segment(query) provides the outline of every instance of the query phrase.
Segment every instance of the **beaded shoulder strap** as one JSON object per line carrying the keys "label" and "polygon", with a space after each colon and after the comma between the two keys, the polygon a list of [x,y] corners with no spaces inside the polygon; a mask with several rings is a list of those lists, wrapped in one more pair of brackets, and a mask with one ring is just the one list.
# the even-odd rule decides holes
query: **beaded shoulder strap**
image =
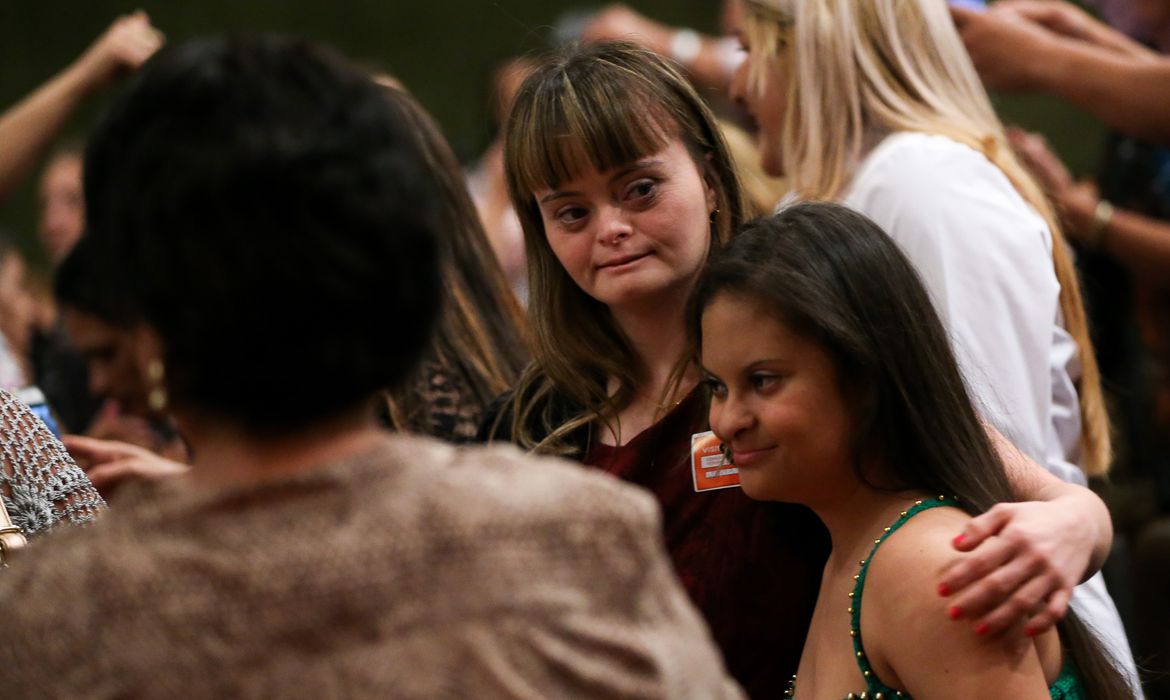
{"label": "beaded shoulder strap", "polygon": [[860,627],[862,594],[869,566],[881,544],[911,518],[922,511],[941,506],[957,506],[956,499],[943,496],[937,498],[916,501],[910,508],[901,512],[898,520],[884,530],[881,536],[876,539],[868,557],[859,563],[860,569],[858,574],[854,577],[855,583],[853,590],[850,594],[851,603],[849,608],[850,620],[850,632],[858,665],[865,680],[868,693],[861,696],[881,700],[892,698],[909,698],[908,694],[885,686],[874,672],[864,651]]}

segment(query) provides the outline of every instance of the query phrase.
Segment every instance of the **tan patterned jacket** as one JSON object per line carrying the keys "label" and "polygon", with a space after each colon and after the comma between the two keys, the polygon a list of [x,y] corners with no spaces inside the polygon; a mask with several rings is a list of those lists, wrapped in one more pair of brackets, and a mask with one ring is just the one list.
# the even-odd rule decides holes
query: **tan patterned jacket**
{"label": "tan patterned jacket", "polygon": [[661,541],[657,508],[649,495],[602,474],[558,461],[526,457],[509,447],[463,450],[418,438],[394,437],[360,458],[259,485],[205,490],[184,481],[130,486],[98,525],[42,538],[1,579],[0,686],[4,697],[321,698],[741,698],[703,624],[673,574]]}

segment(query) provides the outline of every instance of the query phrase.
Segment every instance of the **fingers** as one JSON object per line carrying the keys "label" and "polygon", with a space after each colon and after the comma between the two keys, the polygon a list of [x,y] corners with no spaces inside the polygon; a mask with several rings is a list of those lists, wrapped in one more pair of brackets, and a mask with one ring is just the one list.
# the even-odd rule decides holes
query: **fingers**
{"label": "fingers", "polygon": [[86,471],[90,481],[100,490],[119,485],[124,482],[133,479],[159,480],[181,475],[190,469],[185,465],[161,458],[150,453],[134,455],[95,466]]}
{"label": "fingers", "polygon": [[[1060,547],[1037,535],[1026,521],[1036,514],[1024,504],[1000,504],[970,522],[954,543],[955,548],[970,553],[943,572],[939,587],[940,596],[949,597],[948,617],[967,621],[979,635],[994,635],[1014,630],[1038,634],[1049,629],[1066,614],[1070,596],[1076,581],[1067,574],[1068,565]],[[1023,519],[1022,523],[1007,526],[1009,521]]]}
{"label": "fingers", "polygon": [[954,538],[952,544],[958,551],[969,552],[973,550],[981,544],[988,538],[1000,532],[1011,519],[1011,506],[1007,504],[999,504],[977,517],[971,519],[960,534]]}
{"label": "fingers", "polygon": [[1053,592],[1048,598],[1047,602],[1039,612],[1031,616],[1025,623],[1025,633],[1030,636],[1036,636],[1051,629],[1067,615],[1068,609],[1072,594],[1072,589],[1062,587]]}
{"label": "fingers", "polygon": [[87,470],[86,473],[94,487],[100,491],[107,490],[125,481],[138,475],[134,459],[127,459],[104,463]]}
{"label": "fingers", "polygon": [[986,543],[977,551],[962,559],[946,570],[939,584],[939,592],[943,597],[954,595],[964,591],[970,586],[984,579],[998,568],[1012,559],[1015,549],[1009,544],[998,538]]}
{"label": "fingers", "polygon": [[1033,560],[1015,558],[1008,564],[999,568],[957,596],[952,605],[962,611],[962,618],[970,621],[976,634],[985,635],[997,635],[1017,627],[1023,628],[1024,621],[1043,607],[1046,599],[1058,586],[1054,578],[1042,574],[1043,568]]}
{"label": "fingers", "polygon": [[980,12],[969,8],[956,5],[951,5],[949,8],[954,22],[956,26],[960,31],[978,18],[981,13]]}
{"label": "fingers", "polygon": [[136,68],[143,63],[161,47],[164,41],[164,35],[151,25],[144,11],[127,17],[115,30],[110,46],[111,53],[126,66]]}
{"label": "fingers", "polygon": [[97,439],[78,435],[66,435],[62,437],[62,441],[67,451],[79,461],[83,460],[89,463],[101,463],[122,458],[131,454],[134,448],[124,443]]}

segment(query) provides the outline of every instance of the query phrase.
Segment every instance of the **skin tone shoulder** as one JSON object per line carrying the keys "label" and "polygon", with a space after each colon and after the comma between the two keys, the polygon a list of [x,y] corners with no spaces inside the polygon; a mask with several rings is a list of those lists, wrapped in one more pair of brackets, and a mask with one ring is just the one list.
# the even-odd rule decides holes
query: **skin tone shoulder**
{"label": "skin tone shoulder", "polygon": [[[732,451],[745,493],[754,498],[809,505],[828,526],[835,547],[828,562],[798,677],[801,698],[841,697],[866,687],[853,652],[846,611],[859,561],[868,557],[875,538],[909,505],[926,494],[872,489],[860,481],[854,471],[849,448],[856,415],[830,356],[821,347],[774,319],[766,307],[751,298],[725,293],[717,295],[702,314],[703,363],[711,393],[710,426]],[[1047,686],[1060,672],[1060,653],[1055,631],[1033,639],[1020,634],[990,635],[987,626],[974,636],[945,623],[949,602],[937,595],[937,579],[964,556],[950,548],[949,539],[972,519],[957,509],[944,508],[923,512],[887,541],[871,568],[861,626],[871,664],[885,684],[910,691],[916,698],[975,697],[991,693],[1016,698],[1047,697]],[[862,460],[866,475],[881,483],[884,469],[877,459]]]}

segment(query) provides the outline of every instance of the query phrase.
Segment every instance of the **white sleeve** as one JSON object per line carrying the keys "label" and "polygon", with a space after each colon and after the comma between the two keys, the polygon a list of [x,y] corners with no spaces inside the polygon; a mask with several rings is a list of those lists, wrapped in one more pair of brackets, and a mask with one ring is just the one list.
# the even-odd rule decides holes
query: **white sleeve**
{"label": "white sleeve", "polygon": [[1021,199],[1001,172],[979,153],[940,137],[920,137],[903,148],[889,149],[879,162],[867,163],[846,203],[867,214],[891,235],[918,270],[951,337],[956,355],[978,411],[1026,453],[1041,463],[1047,463],[1050,404],[1052,400],[1050,354],[1059,293],[1050,250],[1051,235],[1042,219]]}

